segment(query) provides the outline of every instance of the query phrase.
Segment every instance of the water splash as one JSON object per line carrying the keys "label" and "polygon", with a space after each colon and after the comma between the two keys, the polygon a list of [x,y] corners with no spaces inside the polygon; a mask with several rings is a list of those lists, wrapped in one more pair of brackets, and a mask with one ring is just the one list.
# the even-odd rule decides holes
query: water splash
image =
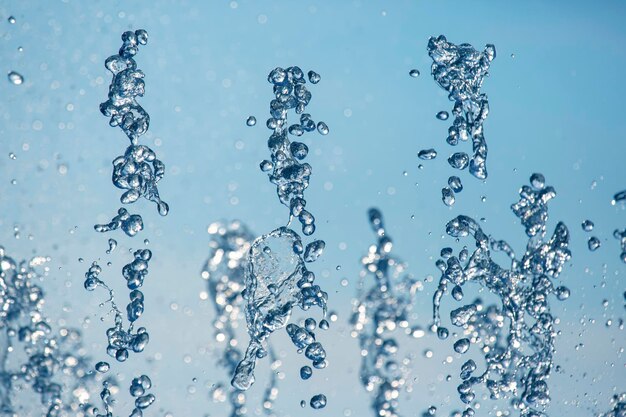
{"label": "water splash", "polygon": [[[485,306],[480,299],[450,311],[451,324],[462,329],[463,338],[454,345],[458,353],[466,352],[473,345],[479,345],[484,353],[485,369],[481,375],[474,375],[478,365],[469,359],[461,368],[462,383],[458,387],[460,398],[468,407],[463,415],[471,416],[474,412],[470,406],[475,397],[474,386],[485,385],[492,399],[510,398],[513,406],[523,416],[536,417],[545,416],[544,411],[550,400],[547,380],[553,365],[554,345],[557,333],[554,327],[555,320],[550,311],[549,295],[554,294],[560,301],[568,298],[570,291],[565,287],[556,285],[554,281],[560,274],[565,263],[571,258],[568,228],[559,221],[551,238],[545,237],[548,216],[547,202],[557,195],[553,188],[545,185],[543,177],[536,174],[530,179],[534,187],[523,186],[520,191],[520,200],[511,206],[512,210],[521,221],[529,238],[523,257],[518,261],[512,248],[504,241],[495,239],[485,234],[477,222],[469,217],[461,215],[450,221],[446,227],[447,235],[458,239],[470,236],[474,239],[477,248],[471,253],[464,247],[458,256],[453,256],[450,248],[442,249],[442,258],[437,263],[442,273],[433,301],[434,326],[440,336],[448,333],[441,320],[440,312],[442,297],[451,288],[452,297],[457,301],[462,301],[468,283],[476,283],[500,300],[500,304]],[[510,267],[500,266],[491,256],[496,252],[503,252],[511,259]]]}
{"label": "water splash", "polygon": [[15,404],[14,394],[23,392],[29,388],[38,395],[45,417],[73,414],[89,407],[90,391],[95,382],[95,377],[89,368],[90,359],[85,353],[82,343],[82,336],[79,330],[63,327],[54,330],[50,325],[51,320],[45,315],[43,308],[45,293],[36,283],[48,274],[48,267],[41,271],[39,267],[50,260],[45,257],[37,257],[17,262],[6,254],[4,248],[0,247],[0,414],[9,416],[30,415],[33,404]]}
{"label": "water splash", "polygon": [[[458,145],[459,140],[466,141],[471,138],[473,149],[473,154],[471,158],[465,152],[457,152],[448,159],[448,163],[454,168],[463,170],[469,166],[470,173],[477,178],[483,180],[488,176],[486,165],[487,157],[487,146],[483,131],[483,124],[489,114],[489,107],[487,95],[480,92],[483,81],[496,54],[495,45],[487,44],[483,52],[478,51],[468,44],[456,45],[447,41],[444,35],[429,38],[428,47],[428,52],[433,61],[431,72],[438,85],[449,93],[449,99],[454,102],[452,113],[454,120],[448,131],[447,143],[453,146]],[[436,117],[441,120],[448,120],[448,112],[440,111]],[[448,201],[454,201],[454,195]]]}
{"label": "water splash", "polygon": [[610,404],[612,410],[605,413],[599,414],[598,417],[622,417],[626,416],[626,392],[622,392],[624,393],[617,394],[612,397]]}
{"label": "water splash", "polygon": [[[222,223],[213,223],[207,228],[210,236],[209,249],[209,256],[202,270],[202,276],[207,282],[210,299],[213,303],[215,309],[216,317],[213,322],[216,341],[226,346],[220,348],[222,352],[219,359],[219,365],[225,368],[230,376],[234,375],[237,366],[244,354],[239,348],[240,340],[236,337],[240,322],[243,318],[242,312],[244,305],[243,293],[245,282],[246,256],[255,237],[244,224],[238,221],[233,221],[226,224]],[[263,404],[263,410],[268,415],[273,415],[273,406],[278,394],[277,380],[275,371],[280,363],[275,358],[273,350],[270,346],[268,349],[273,371],[266,389]],[[229,401],[231,405],[231,417],[246,415],[246,399],[245,392],[234,388],[229,394]],[[213,398],[218,398],[225,388],[222,384],[217,384],[213,393]]]}
{"label": "water splash", "polygon": [[[254,382],[254,370],[257,359],[267,356],[266,339],[275,331],[286,326],[291,316],[293,307],[297,306],[305,311],[314,306],[320,307],[326,315],[327,294],[314,284],[314,274],[306,268],[302,255],[304,250],[301,240],[296,232],[284,226],[256,239],[251,246],[248,255],[245,273],[245,288],[243,295],[246,303],[245,311],[250,341],[243,358],[239,363],[231,382],[234,387],[241,390],[247,390]],[[322,368],[326,366],[325,353],[318,342],[313,343],[314,335],[308,332],[312,336],[305,343],[308,358],[312,360],[315,367]],[[292,335],[292,340],[298,349],[302,349],[297,341]],[[288,332],[293,328],[288,326]]]}
{"label": "water splash", "polygon": [[[316,129],[323,135],[330,133],[328,127],[324,122],[315,123],[310,115],[305,110],[312,97],[307,88],[303,71],[297,67],[282,68],[278,67],[270,72],[268,80],[273,86],[274,98],[270,103],[270,117],[265,124],[272,132],[268,142],[272,160],[263,160],[260,165],[261,170],[268,173],[271,182],[277,186],[277,194],[281,203],[289,208],[289,220],[286,227],[282,227],[259,237],[252,243],[246,259],[244,299],[246,321],[250,341],[242,359],[237,366],[231,382],[232,386],[240,390],[246,390],[255,382],[254,371],[257,360],[268,355],[267,340],[274,331],[286,327],[294,345],[318,368],[327,367],[326,352],[320,343],[316,342],[313,329],[306,329],[305,339],[300,339],[302,332],[297,325],[288,326],[293,307],[297,306],[305,311],[314,306],[321,307],[325,318],[328,294],[315,284],[315,274],[307,269],[304,262],[315,262],[323,252],[326,243],[321,240],[310,241],[305,248],[299,235],[288,227],[294,217],[300,221],[303,235],[310,236],[315,232],[315,218],[305,207],[307,203],[304,197],[304,192],[308,186],[312,169],[308,163],[300,163],[308,154],[308,146],[301,142],[289,140],[289,135],[299,137]],[[288,125],[288,112],[292,109],[300,115],[299,123]],[[310,71],[308,75],[311,84],[317,84],[321,79],[320,74]],[[322,397],[317,397],[316,401],[310,401],[320,408],[326,406],[326,401],[317,401]]]}
{"label": "water splash", "polygon": [[408,360],[398,361],[397,354],[399,344],[393,336],[394,330],[403,329],[408,334],[414,334],[409,327],[409,318],[417,288],[417,281],[411,275],[406,273],[406,265],[391,254],[392,240],[385,230],[381,211],[372,207],[368,212],[370,224],[378,239],[376,245],[370,246],[368,253],[361,261],[364,267],[360,277],[359,293],[355,302],[351,322],[354,329],[353,336],[358,336],[362,355],[360,374],[361,382],[367,391],[373,393],[371,406],[375,416],[386,417],[398,417],[398,398],[401,391],[408,382]]}

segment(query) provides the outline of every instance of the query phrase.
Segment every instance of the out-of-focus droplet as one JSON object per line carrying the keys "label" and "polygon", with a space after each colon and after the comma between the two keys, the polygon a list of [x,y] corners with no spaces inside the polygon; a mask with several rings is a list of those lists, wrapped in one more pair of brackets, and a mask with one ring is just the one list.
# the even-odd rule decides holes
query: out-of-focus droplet
{"label": "out-of-focus droplet", "polygon": [[15,85],[19,85],[23,84],[24,80],[23,76],[17,72],[13,71],[10,71],[7,76],[9,81],[10,82]]}

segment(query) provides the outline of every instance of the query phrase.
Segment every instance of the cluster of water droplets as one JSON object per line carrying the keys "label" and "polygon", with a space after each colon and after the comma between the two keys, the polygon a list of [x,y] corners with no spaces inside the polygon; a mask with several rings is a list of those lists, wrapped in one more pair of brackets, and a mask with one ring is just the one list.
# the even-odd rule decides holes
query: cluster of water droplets
{"label": "cluster of water droplets", "polygon": [[359,293],[355,301],[351,323],[353,327],[353,336],[358,336],[361,352],[360,380],[367,391],[372,393],[372,409],[377,417],[395,417],[399,415],[397,410],[400,393],[409,382],[407,378],[410,363],[409,359],[399,360],[398,355],[399,344],[394,335],[394,331],[403,329],[409,335],[414,333],[409,326],[410,314],[417,289],[417,281],[410,274],[406,273],[406,265],[391,254],[392,240],[385,230],[381,211],[373,207],[368,212],[370,224],[378,239],[375,245],[370,246],[368,253],[361,261],[364,267],[360,277]]}
{"label": "cluster of water droplets", "polygon": [[[152,383],[150,379],[146,374],[132,379],[129,389],[130,394],[134,399],[134,407],[128,417],[143,417],[144,410],[154,403],[156,399],[153,394],[146,392],[152,387]],[[95,417],[114,417],[113,410],[113,405],[114,401],[112,393],[110,380],[103,383],[103,388],[100,395],[104,408],[102,415],[96,407],[93,410]]]}
{"label": "cluster of water droplets", "polygon": [[[321,308],[326,317],[328,295],[315,282],[315,274],[306,267],[306,263],[315,262],[322,254],[326,243],[322,240],[315,240],[304,245],[298,233],[288,227],[294,217],[300,221],[304,235],[309,236],[315,232],[315,218],[305,208],[304,190],[308,187],[312,168],[308,163],[299,163],[308,155],[308,148],[304,143],[290,140],[289,135],[299,137],[316,129],[322,134],[328,134],[328,127],[322,122],[315,123],[305,110],[312,97],[306,86],[304,71],[297,67],[284,68],[273,69],[268,76],[268,81],[272,84],[275,97],[270,103],[271,116],[267,121],[267,127],[273,131],[267,143],[271,153],[271,160],[264,160],[260,165],[262,170],[268,173],[271,182],[275,184],[280,202],[289,208],[289,221],[287,225],[255,239],[248,252],[245,266],[243,295],[245,306],[245,314],[250,341],[242,359],[237,365],[231,384],[239,390],[246,390],[255,382],[254,371],[257,359],[268,356],[267,340],[274,331],[285,327],[294,345],[310,360],[313,367],[321,369],[327,366],[326,353],[322,345],[316,341],[315,330],[317,323],[311,318],[306,319],[304,328],[289,322],[295,305],[305,312],[314,306]],[[309,400],[311,407],[317,409],[325,407],[327,399],[322,393]],[[291,109],[300,115],[299,123],[288,125],[287,115]],[[308,71],[309,82],[317,84],[322,77],[313,71]],[[308,365],[300,371],[303,378],[308,379],[313,371]],[[329,328],[325,317],[320,323],[320,329]]]}
{"label": "cluster of water droplets", "polygon": [[[230,378],[235,372],[236,368],[243,356],[243,352],[239,347],[241,343],[237,336],[239,324],[243,319],[244,298],[242,294],[245,284],[246,257],[255,237],[244,224],[238,221],[234,221],[227,223],[216,222],[210,225],[208,231],[210,237],[208,258],[202,270],[202,277],[207,281],[209,298],[214,305],[216,316],[213,322],[216,340],[220,345],[219,365],[226,369]],[[228,395],[231,406],[231,417],[246,415],[246,396],[244,391],[234,388]],[[272,372],[265,393],[263,404],[263,410],[268,415],[273,415],[273,406],[278,394],[277,380],[276,373]],[[213,390],[213,399],[225,398],[225,384],[217,383]],[[272,362],[271,368],[274,372],[281,362],[275,359],[271,346],[267,348]]]}
{"label": "cluster of water droplets", "polygon": [[133,58],[138,51],[139,46],[147,44],[149,34],[141,29],[134,32],[130,31],[124,32],[122,36],[123,43],[118,54],[108,57],[105,62],[105,67],[114,75],[109,88],[108,100],[100,105],[100,109],[103,115],[110,117],[110,123],[111,127],[119,126],[132,142],[123,155],[113,160],[113,184],[120,189],[127,190],[119,200],[124,204],[130,204],[143,197],[156,203],[159,213],[164,216],[168,213],[169,209],[168,205],[160,199],[157,184],[163,177],[165,169],[164,164],[156,158],[156,154],[147,146],[138,144],[139,137],[148,131],[150,119],[148,114],[137,102],[137,97],[143,96],[145,91],[144,73],[137,67],[137,62]]}
{"label": "cluster of water droplets", "polygon": [[[267,79],[272,84],[275,97],[270,103],[270,113],[271,117],[267,119],[266,126],[273,131],[268,141],[268,147],[271,153],[271,160],[263,160],[260,165],[261,170],[268,173],[271,182],[276,185],[279,200],[290,209],[290,215],[300,220],[303,232],[307,237],[315,232],[315,217],[305,209],[307,203],[304,197],[304,192],[309,185],[310,176],[312,172],[311,164],[299,162],[306,158],[309,150],[307,145],[299,141],[291,141],[288,136],[302,137],[305,133],[317,130],[320,134],[325,135],[329,132],[328,126],[322,121],[315,123],[311,115],[304,112],[312,97],[306,86],[306,80],[303,71],[297,67],[291,67],[284,69],[279,67],[271,71]],[[294,110],[299,116],[299,122],[289,125],[287,117],[290,110]],[[320,75],[310,70],[308,76],[310,83],[317,84],[320,80]]]}
{"label": "cluster of water droplets", "polygon": [[0,415],[12,416],[37,414],[32,408],[34,404],[17,402],[14,394],[21,393],[20,397],[25,397],[24,392],[29,389],[38,396],[44,416],[49,417],[76,415],[89,407],[90,391],[95,384],[95,377],[89,366],[90,360],[82,343],[82,336],[80,331],[62,326],[54,330],[51,321],[44,313],[43,308],[45,293],[37,283],[48,274],[48,267],[41,268],[50,258],[38,257],[17,262],[6,254],[4,248],[0,247]]}
{"label": "cluster of water droplets", "polygon": [[[468,44],[456,45],[447,41],[444,35],[429,38],[428,47],[428,52],[433,61],[431,72],[436,82],[449,93],[449,99],[454,102],[452,113],[454,120],[448,131],[447,143],[452,146],[457,146],[460,141],[472,140],[473,153],[471,157],[465,152],[456,152],[449,156],[448,163],[454,169],[463,170],[469,167],[469,172],[477,178],[483,180],[487,178],[486,162],[487,158],[487,146],[483,131],[483,124],[489,112],[488,96],[480,91],[483,81],[496,54],[495,45],[487,44],[483,52],[478,51]],[[442,201],[449,206],[453,205],[455,201],[455,193],[461,192],[463,187],[460,178],[452,175],[448,180],[448,185],[442,189]],[[432,159],[436,157],[434,149],[422,150],[418,155],[422,159]],[[437,114],[438,120],[446,120],[450,117],[448,111],[442,111]]]}
{"label": "cluster of water droplets", "polygon": [[[469,284],[476,284],[500,300],[498,304],[486,305],[479,299],[450,311],[450,321],[461,332],[453,350],[462,355],[477,344],[484,357],[485,369],[477,374],[478,365],[471,359],[462,364],[458,390],[461,400],[468,406],[462,417],[473,417],[474,411],[471,405],[476,396],[475,387],[481,385],[486,387],[492,399],[510,398],[512,405],[522,416],[536,417],[545,416],[543,411],[550,401],[547,381],[552,370],[556,336],[555,319],[550,310],[550,296],[554,294],[558,300],[569,298],[569,289],[555,282],[566,262],[571,258],[568,228],[559,221],[550,239],[546,237],[546,225],[548,218],[548,202],[557,195],[552,187],[546,186],[542,174],[533,174],[530,186],[523,186],[520,191],[520,200],[510,207],[525,228],[529,239],[522,259],[517,259],[511,246],[503,240],[497,240],[485,234],[479,224],[469,217],[461,215],[450,221],[445,228],[449,236],[459,239],[470,236],[476,243],[473,252],[465,246],[456,257],[451,248],[443,248],[437,264],[442,274],[433,299],[434,315],[434,328],[441,339],[446,339],[450,333],[443,325],[440,312],[443,296],[449,291],[455,301],[463,303]],[[503,252],[511,261],[510,266],[501,266],[492,258],[496,252]]]}

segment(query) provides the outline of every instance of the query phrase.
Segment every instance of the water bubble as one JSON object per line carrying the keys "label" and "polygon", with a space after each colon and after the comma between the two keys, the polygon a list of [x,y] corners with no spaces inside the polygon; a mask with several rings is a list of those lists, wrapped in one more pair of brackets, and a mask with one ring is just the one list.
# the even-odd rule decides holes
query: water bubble
{"label": "water bubble", "polygon": [[256,118],[253,116],[249,116],[246,121],[246,125],[249,126],[255,126],[257,122]]}
{"label": "water bubble", "polygon": [[321,394],[317,394],[312,397],[310,401],[310,406],[314,409],[321,409],[325,407],[327,403],[327,400],[325,395]]}
{"label": "water bubble", "polygon": [[460,178],[456,176],[450,176],[448,179],[448,186],[455,192],[453,193],[458,193],[462,191],[463,190],[463,186]]}
{"label": "water bubble", "polygon": [[112,253],[115,249],[117,246],[117,241],[113,239],[109,239],[108,242],[109,247],[106,252],[108,254]]}
{"label": "water bubble", "polygon": [[15,24],[16,22],[16,20],[14,16],[9,16],[7,20],[10,24]]}
{"label": "water bubble", "polygon": [[593,236],[588,239],[588,247],[590,251],[595,251],[600,248],[601,244],[601,242],[597,237]]}
{"label": "water bubble", "polygon": [[24,80],[23,76],[17,72],[15,71],[12,71],[8,72],[7,77],[10,83],[14,85],[19,85],[23,84]]}
{"label": "water bubble", "polygon": [[466,353],[469,349],[470,345],[470,341],[466,338],[462,338],[455,342],[453,347],[456,353],[462,354]]}
{"label": "water bubble", "polygon": [[413,69],[409,71],[409,75],[414,78],[416,78],[420,76],[420,71],[416,69]]}
{"label": "water bubble", "polygon": [[108,362],[100,361],[102,362],[98,362],[95,366],[96,371],[100,372],[101,373],[105,373],[109,371],[110,367],[109,363]]}
{"label": "water bubble", "polygon": [[435,149],[429,148],[431,149],[425,149],[418,152],[418,158],[422,159],[423,160],[428,160],[435,159],[437,155],[437,153]]}
{"label": "water bubble", "polygon": [[300,370],[300,375],[301,379],[305,380],[309,379],[312,375],[312,369],[308,366],[303,366]]}
{"label": "water bubble", "polygon": [[543,189],[545,186],[545,177],[540,173],[535,173],[531,175],[530,180],[531,185],[534,189],[539,190]]}
{"label": "water bubble", "polygon": [[135,236],[139,231],[143,230],[143,222],[140,215],[130,215],[127,210],[123,208],[120,208],[117,215],[107,224],[98,224],[94,225],[94,230],[101,233],[115,230],[121,228],[129,237]]}
{"label": "water bubble", "polygon": [[327,135],[329,133],[329,129],[325,122],[318,122],[317,127],[318,132],[323,135]]}
{"label": "water bubble", "polygon": [[453,154],[448,158],[448,162],[450,166],[456,169],[462,170],[466,168],[468,166],[469,162],[469,157],[466,153],[462,152],[458,152]]}
{"label": "water bubble", "polygon": [[594,226],[594,223],[590,220],[584,220],[581,225],[583,231],[589,232],[593,230]]}
{"label": "water bubble", "polygon": [[309,81],[313,84],[316,84],[320,82],[321,78],[321,77],[319,74],[312,70],[311,69],[308,73],[308,77]]}
{"label": "water bubble", "polygon": [[455,204],[455,197],[454,193],[450,187],[444,187],[441,192],[442,194],[442,200],[445,205],[449,207]]}
{"label": "water bubble", "polygon": [[449,113],[446,111],[440,111],[436,114],[436,118],[440,120],[447,120],[449,117]]}

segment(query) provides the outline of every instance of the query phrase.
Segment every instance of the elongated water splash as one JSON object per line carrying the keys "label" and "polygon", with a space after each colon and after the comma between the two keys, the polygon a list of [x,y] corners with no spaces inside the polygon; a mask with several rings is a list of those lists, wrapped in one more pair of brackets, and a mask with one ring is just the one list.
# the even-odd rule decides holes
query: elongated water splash
{"label": "elongated water splash", "polygon": [[[315,274],[306,268],[305,262],[313,262],[320,257],[326,244],[321,239],[311,242],[304,246],[299,235],[287,227],[281,227],[256,239],[251,246],[247,258],[245,273],[245,314],[250,341],[243,358],[237,366],[231,384],[239,390],[247,390],[254,382],[254,371],[257,359],[267,356],[267,339],[276,330],[285,327],[293,342],[318,369],[326,367],[326,353],[321,344],[315,341],[314,324],[308,330],[294,324],[288,325],[294,305],[306,311],[312,306],[321,307],[326,316],[327,294],[314,284]],[[310,236],[315,232],[315,220],[312,214],[305,209],[307,202],[304,197],[304,192],[308,186],[312,168],[308,163],[299,163],[308,155],[308,146],[301,142],[290,142],[289,134],[299,137],[316,129],[323,135],[328,134],[328,126],[321,121],[316,125],[309,114],[304,112],[312,97],[306,86],[304,74],[299,67],[290,67],[286,69],[276,68],[269,73],[268,80],[273,86],[275,98],[270,103],[270,117],[266,124],[272,132],[268,142],[272,160],[264,160],[260,165],[261,170],[268,173],[271,182],[275,184],[280,202],[289,208],[288,227],[294,217],[301,222],[303,235]],[[312,408],[324,408],[327,399],[321,393],[310,400]],[[292,108],[300,117],[299,123],[288,126],[287,115]],[[310,83],[316,84],[321,77],[311,70],[308,75]]]}
{"label": "elongated water splash", "polygon": [[[478,366],[470,359],[461,368],[462,383],[457,387],[461,400],[468,405],[463,417],[475,415],[471,404],[475,397],[474,386],[484,385],[493,399],[510,398],[513,406],[524,416],[537,417],[545,415],[543,411],[550,401],[547,380],[552,369],[556,335],[555,320],[550,311],[550,295],[554,294],[560,300],[568,299],[570,292],[566,287],[555,285],[555,281],[571,254],[568,248],[569,234],[567,227],[559,221],[551,238],[545,239],[548,201],[556,196],[554,188],[545,186],[542,175],[534,174],[531,178],[532,187],[523,186],[520,192],[520,200],[510,207],[525,228],[529,239],[524,255],[518,261],[512,248],[504,241],[495,239],[485,234],[477,222],[466,216],[458,216],[447,224],[446,233],[453,238],[473,237],[477,248],[470,254],[467,248],[462,249],[458,256],[454,256],[451,247],[441,250],[442,259],[436,262],[442,273],[433,301],[434,325],[440,338],[445,339],[450,332],[442,325],[440,311],[443,295],[450,289],[453,298],[461,303],[469,283],[476,283],[500,299],[500,304],[485,306],[480,299],[450,311],[450,322],[462,330],[462,336],[454,345],[454,350],[461,355],[477,344],[485,354],[485,371],[479,375],[473,375]],[[504,252],[511,260],[510,267],[502,267],[492,259],[492,252]]]}
{"label": "elongated water splash", "polygon": [[401,361],[397,358],[399,343],[393,336],[394,331],[401,330],[410,335],[414,333],[409,326],[410,314],[417,289],[417,280],[407,273],[405,264],[391,255],[392,241],[384,227],[382,215],[378,209],[373,208],[368,211],[370,224],[378,239],[375,245],[370,246],[368,254],[361,261],[364,268],[360,276],[359,293],[355,303],[351,323],[354,329],[353,336],[358,336],[362,355],[360,373],[361,382],[367,391],[372,393],[372,408],[376,417],[398,417],[398,400],[400,393],[410,383],[407,377],[409,366],[408,358]]}

